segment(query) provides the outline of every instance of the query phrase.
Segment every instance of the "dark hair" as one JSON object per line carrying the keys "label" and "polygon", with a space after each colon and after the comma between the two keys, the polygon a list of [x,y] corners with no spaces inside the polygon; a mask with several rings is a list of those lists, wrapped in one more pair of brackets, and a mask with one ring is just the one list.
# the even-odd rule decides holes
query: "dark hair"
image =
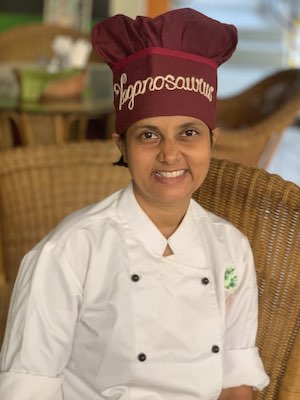
{"label": "dark hair", "polygon": [[213,145],[213,131],[210,127],[209,129],[210,137],[211,148]]}
{"label": "dark hair", "polygon": [[[124,161],[123,155],[121,155],[120,159],[117,161],[113,163],[113,165],[120,166],[122,166],[128,168],[128,164]],[[119,136],[120,136],[120,140],[125,141],[126,131],[122,132]]]}
{"label": "dark hair", "polygon": [[[117,161],[113,163],[113,165],[127,167],[128,169],[128,165],[124,160],[123,155],[121,155],[120,159]],[[209,128],[210,137],[210,141],[212,147],[213,145],[213,132],[211,128]],[[120,138],[123,142],[125,140],[126,132],[125,130],[124,132],[120,134]]]}

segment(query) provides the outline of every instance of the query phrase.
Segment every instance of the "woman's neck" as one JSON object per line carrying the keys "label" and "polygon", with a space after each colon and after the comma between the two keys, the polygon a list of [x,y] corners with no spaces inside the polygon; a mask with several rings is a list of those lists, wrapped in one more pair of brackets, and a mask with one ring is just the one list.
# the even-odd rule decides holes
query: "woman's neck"
{"label": "woman's neck", "polygon": [[177,213],[173,213],[175,214],[169,213],[165,214],[162,212],[158,214],[150,215],[148,214],[149,217],[159,230],[162,234],[164,237],[168,239],[177,229],[185,215],[186,209],[185,212]]}
{"label": "woman's neck", "polygon": [[165,238],[169,238],[176,230],[185,216],[189,204],[182,204],[177,206],[173,205],[172,206],[168,205],[163,206],[161,205],[153,205],[149,206],[146,202],[142,201],[138,197],[137,201],[143,210],[155,225]]}

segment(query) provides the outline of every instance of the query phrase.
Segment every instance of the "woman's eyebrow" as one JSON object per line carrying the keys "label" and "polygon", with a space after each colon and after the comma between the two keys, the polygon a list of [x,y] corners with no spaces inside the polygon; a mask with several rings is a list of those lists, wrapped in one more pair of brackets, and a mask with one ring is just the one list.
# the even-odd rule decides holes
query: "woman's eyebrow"
{"label": "woman's eyebrow", "polygon": [[200,128],[198,127],[204,128],[206,125],[199,122],[195,122],[197,121],[193,122],[189,122],[179,126],[178,129],[182,130],[190,128],[197,128],[195,127]]}
{"label": "woman's eyebrow", "polygon": [[161,130],[157,127],[158,126],[147,124],[145,125],[141,124],[142,125],[137,125],[136,128],[139,129],[147,129],[157,131]]}

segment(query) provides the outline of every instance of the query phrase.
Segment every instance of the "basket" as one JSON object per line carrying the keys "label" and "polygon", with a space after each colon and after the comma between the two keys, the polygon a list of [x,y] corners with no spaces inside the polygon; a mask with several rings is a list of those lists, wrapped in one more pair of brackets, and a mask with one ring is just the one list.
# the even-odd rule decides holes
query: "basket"
{"label": "basket", "polygon": [[20,97],[22,101],[38,101],[43,99],[64,100],[69,98],[80,97],[85,87],[86,77],[86,71],[75,69],[66,70],[54,73],[51,73],[44,69],[40,68],[21,68],[16,70],[18,80],[20,89]]}

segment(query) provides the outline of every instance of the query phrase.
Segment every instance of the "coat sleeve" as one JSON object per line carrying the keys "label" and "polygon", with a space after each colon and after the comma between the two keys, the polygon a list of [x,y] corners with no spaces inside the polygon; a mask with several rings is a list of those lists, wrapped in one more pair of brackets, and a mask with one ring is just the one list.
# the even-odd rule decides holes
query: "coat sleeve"
{"label": "coat sleeve", "polygon": [[230,287],[230,282],[227,282],[227,289],[230,293],[226,301],[226,329],[225,340],[224,363],[224,376],[223,387],[226,388],[244,385],[248,385],[260,390],[264,388],[269,383],[269,379],[265,372],[262,361],[258,353],[258,349],[255,345],[257,331],[258,317],[258,294],[253,256],[248,241],[245,239],[241,241],[241,257],[238,261],[236,267],[236,274],[233,272],[232,282],[236,282],[236,288],[234,284]]}
{"label": "coat sleeve", "polygon": [[22,261],[12,296],[7,326],[0,359],[0,400],[62,400],[62,382],[64,369],[68,362],[71,352],[74,332],[82,297],[82,284],[72,269],[67,256],[66,246],[57,246],[49,241],[42,246],[38,246],[26,255]]}

